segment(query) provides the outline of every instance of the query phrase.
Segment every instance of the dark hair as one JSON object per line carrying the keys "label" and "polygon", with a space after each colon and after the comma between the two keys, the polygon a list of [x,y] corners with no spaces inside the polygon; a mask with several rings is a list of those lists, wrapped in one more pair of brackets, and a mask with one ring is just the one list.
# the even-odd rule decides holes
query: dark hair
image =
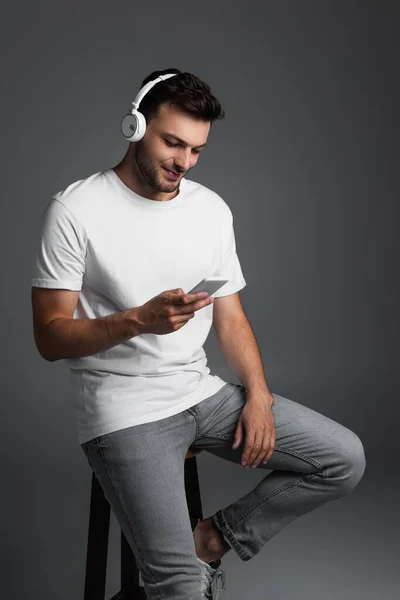
{"label": "dark hair", "polygon": [[142,87],[147,83],[155,79],[160,75],[164,75],[168,73],[177,73],[177,75],[162,81],[157,82],[145,96],[140,103],[139,111],[143,113],[147,122],[158,114],[159,106],[164,103],[175,104],[179,105],[182,109],[202,120],[212,122],[218,119],[224,118],[225,112],[217,98],[212,95],[209,85],[196,76],[190,73],[181,71],[175,68],[154,71],[143,80],[141,86]]}

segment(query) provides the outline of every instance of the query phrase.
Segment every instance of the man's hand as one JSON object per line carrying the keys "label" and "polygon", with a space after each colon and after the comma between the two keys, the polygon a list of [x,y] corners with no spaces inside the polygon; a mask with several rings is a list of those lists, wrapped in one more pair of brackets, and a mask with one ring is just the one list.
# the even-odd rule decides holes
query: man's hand
{"label": "man's hand", "polygon": [[135,324],[137,328],[138,334],[148,333],[160,335],[165,334],[169,334],[182,328],[190,319],[194,318],[196,311],[210,304],[214,301],[214,297],[209,297],[206,292],[184,293],[181,287],[176,289],[164,291],[151,299],[141,306],[132,308]]}
{"label": "man's hand", "polygon": [[247,398],[245,406],[239,418],[235,434],[234,449],[241,444],[244,431],[245,429],[246,439],[241,464],[245,467],[251,466],[255,469],[261,461],[265,464],[274,452],[275,444],[275,428],[273,412],[272,413],[273,396],[264,392],[251,393],[247,392]]}

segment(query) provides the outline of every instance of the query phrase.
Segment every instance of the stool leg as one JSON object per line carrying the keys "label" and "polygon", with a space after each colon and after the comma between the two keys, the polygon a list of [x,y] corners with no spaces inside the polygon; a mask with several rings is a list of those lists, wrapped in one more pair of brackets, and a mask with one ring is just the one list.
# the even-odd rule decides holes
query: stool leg
{"label": "stool leg", "polygon": [[107,565],[108,540],[110,516],[110,506],[96,477],[93,471],[92,479],[89,525],[84,594],[84,600],[104,600],[105,596]]}
{"label": "stool leg", "polygon": [[203,519],[203,514],[200,489],[196,456],[194,456],[185,460],[185,486],[187,503],[193,531],[197,523],[197,518]]}
{"label": "stool leg", "polygon": [[124,600],[138,600],[147,599],[143,587],[139,585],[139,572],[134,554],[122,530],[121,531],[121,588]]}

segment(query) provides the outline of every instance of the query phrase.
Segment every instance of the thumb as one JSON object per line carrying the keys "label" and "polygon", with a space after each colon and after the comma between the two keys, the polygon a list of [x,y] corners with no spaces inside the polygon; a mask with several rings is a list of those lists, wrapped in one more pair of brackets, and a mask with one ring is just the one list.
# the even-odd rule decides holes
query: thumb
{"label": "thumb", "polygon": [[167,294],[174,294],[172,295],[178,294],[182,294],[183,292],[182,288],[176,288],[172,289],[169,289],[164,292]]}
{"label": "thumb", "polygon": [[234,443],[232,447],[234,449],[236,449],[240,444],[242,440],[242,435],[243,427],[241,418],[239,418],[239,419],[236,430],[234,439]]}

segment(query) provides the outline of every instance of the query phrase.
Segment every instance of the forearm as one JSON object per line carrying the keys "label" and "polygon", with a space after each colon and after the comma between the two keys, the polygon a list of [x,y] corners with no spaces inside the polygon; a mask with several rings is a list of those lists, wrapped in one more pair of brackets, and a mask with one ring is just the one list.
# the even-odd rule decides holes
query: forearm
{"label": "forearm", "polygon": [[62,359],[86,357],[109,349],[139,334],[139,325],[135,318],[135,308],[112,314],[104,318],[87,319],[89,318],[76,319],[60,317],[54,320],[46,326],[42,332],[35,332],[35,341],[41,356],[51,362]]}
{"label": "forearm", "polygon": [[253,330],[247,318],[244,316],[233,320],[229,325],[222,326],[216,329],[217,340],[222,351],[225,356],[228,363],[244,386],[249,394],[258,393],[265,394],[270,397],[270,401],[273,402],[273,397],[266,381],[261,356]]}

